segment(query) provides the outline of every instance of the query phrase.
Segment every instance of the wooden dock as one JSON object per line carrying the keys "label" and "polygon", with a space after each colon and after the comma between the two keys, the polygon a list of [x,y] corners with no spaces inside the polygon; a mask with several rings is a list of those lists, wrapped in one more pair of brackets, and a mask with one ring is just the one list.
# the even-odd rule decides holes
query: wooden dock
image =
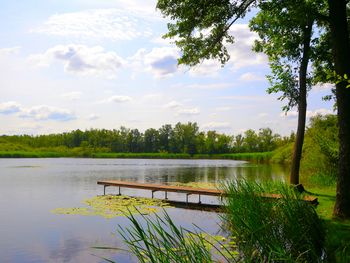
{"label": "wooden dock", "polygon": [[[188,199],[189,195],[198,195],[198,204],[201,204],[201,195],[208,196],[214,196],[222,198],[227,195],[224,191],[216,189],[205,189],[189,187],[181,186],[176,186],[156,184],[152,184],[131,182],[112,180],[103,180],[96,183],[104,186],[104,196],[106,192],[106,187],[114,186],[119,188],[118,194],[121,195],[121,188],[130,188],[148,190],[152,190],[152,199],[154,196],[154,192],[161,191],[165,193],[165,199],[168,200],[168,192],[185,193],[186,195],[186,203],[188,203]],[[317,205],[318,201],[317,197],[309,196],[304,196],[303,200],[312,204]],[[261,195],[268,199],[278,199],[282,197],[280,194],[271,194],[265,193]]]}

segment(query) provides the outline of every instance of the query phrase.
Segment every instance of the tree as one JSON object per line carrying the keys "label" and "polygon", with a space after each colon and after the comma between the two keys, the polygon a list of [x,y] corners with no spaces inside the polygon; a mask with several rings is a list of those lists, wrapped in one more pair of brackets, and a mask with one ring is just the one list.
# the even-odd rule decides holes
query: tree
{"label": "tree", "polygon": [[263,52],[268,56],[272,74],[268,78],[271,85],[267,93],[274,93],[283,92],[279,100],[288,99],[288,104],[282,108],[287,112],[296,105],[298,112],[298,121],[296,138],[292,157],[290,177],[290,183],[295,185],[299,184],[299,174],[305,131],[307,103],[307,92],[311,87],[311,81],[308,77],[307,71],[309,62],[312,57],[313,47],[309,45],[312,43],[312,30],[315,19],[313,11],[314,7],[312,1],[298,0],[274,0],[276,1],[264,2],[259,5],[260,11],[250,22],[250,28],[259,34],[260,40],[256,41],[254,49],[258,52]]}
{"label": "tree", "polygon": [[199,130],[197,123],[193,123],[189,122],[186,124],[177,123],[174,128],[174,136],[178,146],[179,146],[181,152],[184,153],[188,153],[192,155],[196,153],[197,153],[196,144],[196,138],[198,134]]}
{"label": "tree", "polygon": [[157,152],[159,148],[159,134],[157,130],[152,128],[148,129],[147,129],[144,134],[144,151],[147,152]]}
{"label": "tree", "polygon": [[[165,37],[176,38],[175,43],[181,50],[182,55],[178,63],[192,66],[198,64],[204,59],[217,59],[223,64],[228,61],[229,57],[225,44],[233,42],[233,36],[229,36],[229,29],[239,18],[243,17],[250,8],[266,2],[275,2],[274,0],[268,1],[240,0],[215,1],[207,0],[190,1],[176,0],[158,0],[157,7],[166,16],[170,17],[174,23],[168,23],[168,32]],[[336,202],[334,210],[334,215],[339,217],[350,218],[350,114],[350,88],[346,88],[348,82],[340,81],[336,86],[336,95],[338,112],[339,134],[340,147],[339,152],[339,160]],[[313,10],[318,22],[328,24],[330,28],[333,53],[333,59],[335,67],[335,71],[338,76],[350,76],[350,48],[347,15],[347,0],[327,0],[328,5],[325,5],[325,1],[319,1],[315,2],[317,7],[325,7],[328,14],[326,16],[317,9]],[[297,1],[294,7],[298,8]]]}
{"label": "tree", "polygon": [[[343,218],[350,218],[350,89],[346,87],[348,82],[343,81],[336,83],[336,91],[337,109],[339,132],[339,140],[340,144],[339,151],[339,158],[337,184],[336,199],[336,203],[333,212],[335,216]],[[350,47],[347,14],[347,1],[343,0],[328,0],[329,10],[329,18],[328,18],[331,35],[335,71],[338,76],[350,76]]]}
{"label": "tree", "polygon": [[271,151],[276,148],[276,138],[280,138],[278,134],[273,134],[272,130],[269,128],[262,128],[260,129],[259,130],[258,136],[259,138],[259,151]]}
{"label": "tree", "polygon": [[257,135],[255,131],[251,129],[250,129],[244,132],[244,141],[243,145],[246,150],[246,151],[251,152],[255,152],[258,150],[259,140]]}

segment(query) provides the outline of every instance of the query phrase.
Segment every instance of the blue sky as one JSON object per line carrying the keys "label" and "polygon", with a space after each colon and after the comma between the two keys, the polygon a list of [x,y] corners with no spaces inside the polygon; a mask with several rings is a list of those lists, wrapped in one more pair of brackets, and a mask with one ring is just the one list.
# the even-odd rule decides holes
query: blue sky
{"label": "blue sky", "polygon": [[[223,68],[217,61],[204,61],[201,65],[191,68],[177,66],[178,50],[170,41],[160,38],[166,31],[167,22],[155,8],[156,1],[150,0],[77,0],[65,1],[59,0],[37,1],[1,1],[0,15],[2,19],[0,26],[0,69],[2,73],[0,80],[1,97],[0,102],[0,134],[42,134],[62,132],[77,129],[103,128],[116,129],[122,126],[144,130],[151,127],[158,128],[164,124],[174,124],[178,122],[197,122],[202,130],[214,129],[222,133],[236,134],[250,128],[257,130],[264,127],[270,127],[276,132],[285,135],[296,129],[296,112],[292,111],[286,116],[280,111],[284,103],[277,100],[278,95],[267,95],[266,90],[268,83],[264,78],[269,72],[266,56],[251,51],[251,47],[256,35],[248,30],[247,20],[240,21],[231,28],[231,32],[235,37],[235,44],[228,47],[232,59]],[[330,85],[316,86],[309,94],[308,103],[308,117],[321,113],[331,113],[333,102],[323,102],[321,97],[330,93]]]}

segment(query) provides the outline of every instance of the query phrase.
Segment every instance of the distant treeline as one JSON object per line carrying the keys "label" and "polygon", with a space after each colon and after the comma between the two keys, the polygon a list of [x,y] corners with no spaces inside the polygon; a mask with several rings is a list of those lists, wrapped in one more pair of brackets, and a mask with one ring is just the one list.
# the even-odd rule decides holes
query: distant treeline
{"label": "distant treeline", "polygon": [[56,134],[32,136],[30,135],[16,135],[10,136],[6,135],[0,136],[0,151],[19,151],[38,150],[62,152],[65,149],[79,149],[86,152],[129,153],[163,153],[186,154],[192,155],[197,154],[217,154],[253,152],[269,152],[289,143],[294,140],[294,133],[287,137],[283,137],[272,132],[271,128],[262,128],[257,132],[251,129],[246,131],[242,134],[234,135],[228,135],[219,133],[215,131],[200,131],[197,123],[188,122],[187,124],[178,123],[174,126],[167,124],[158,129],[150,128],[143,133],[136,129],[130,129],[123,127],[119,129],[108,130],[104,129],[93,129],[82,131],[78,129],[70,132]]}

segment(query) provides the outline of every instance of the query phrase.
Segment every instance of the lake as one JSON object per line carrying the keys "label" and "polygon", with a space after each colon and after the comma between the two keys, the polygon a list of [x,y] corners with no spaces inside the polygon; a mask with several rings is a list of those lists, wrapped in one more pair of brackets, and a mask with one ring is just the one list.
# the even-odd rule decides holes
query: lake
{"label": "lake", "polygon": [[[280,166],[250,164],[242,161],[224,160],[170,160],[126,159],[100,159],[57,158],[53,159],[0,159],[0,262],[106,262],[100,258],[104,257],[121,262],[136,262],[128,253],[114,250],[96,250],[91,247],[98,246],[118,247],[125,248],[117,233],[118,226],[124,228],[130,224],[125,217],[119,217],[108,219],[98,216],[64,215],[49,212],[57,207],[82,207],[81,200],[103,194],[103,186],[95,184],[98,180],[109,179],[155,183],[180,182],[184,183],[193,182],[204,182],[215,183],[225,180],[240,179],[244,178],[255,181],[278,180],[286,180],[287,170]],[[165,209],[177,224],[192,229],[194,223],[212,235],[220,233],[220,218],[216,213],[176,208]],[[151,197],[150,191],[142,191],[134,189],[122,189],[122,193],[130,195]],[[171,193],[169,197],[175,200],[185,200],[185,194]],[[117,193],[117,188],[109,187],[106,193]],[[216,202],[208,197],[201,200],[209,202]],[[197,201],[197,197],[191,196],[189,201]],[[154,197],[163,197],[161,193],[156,193]]]}

